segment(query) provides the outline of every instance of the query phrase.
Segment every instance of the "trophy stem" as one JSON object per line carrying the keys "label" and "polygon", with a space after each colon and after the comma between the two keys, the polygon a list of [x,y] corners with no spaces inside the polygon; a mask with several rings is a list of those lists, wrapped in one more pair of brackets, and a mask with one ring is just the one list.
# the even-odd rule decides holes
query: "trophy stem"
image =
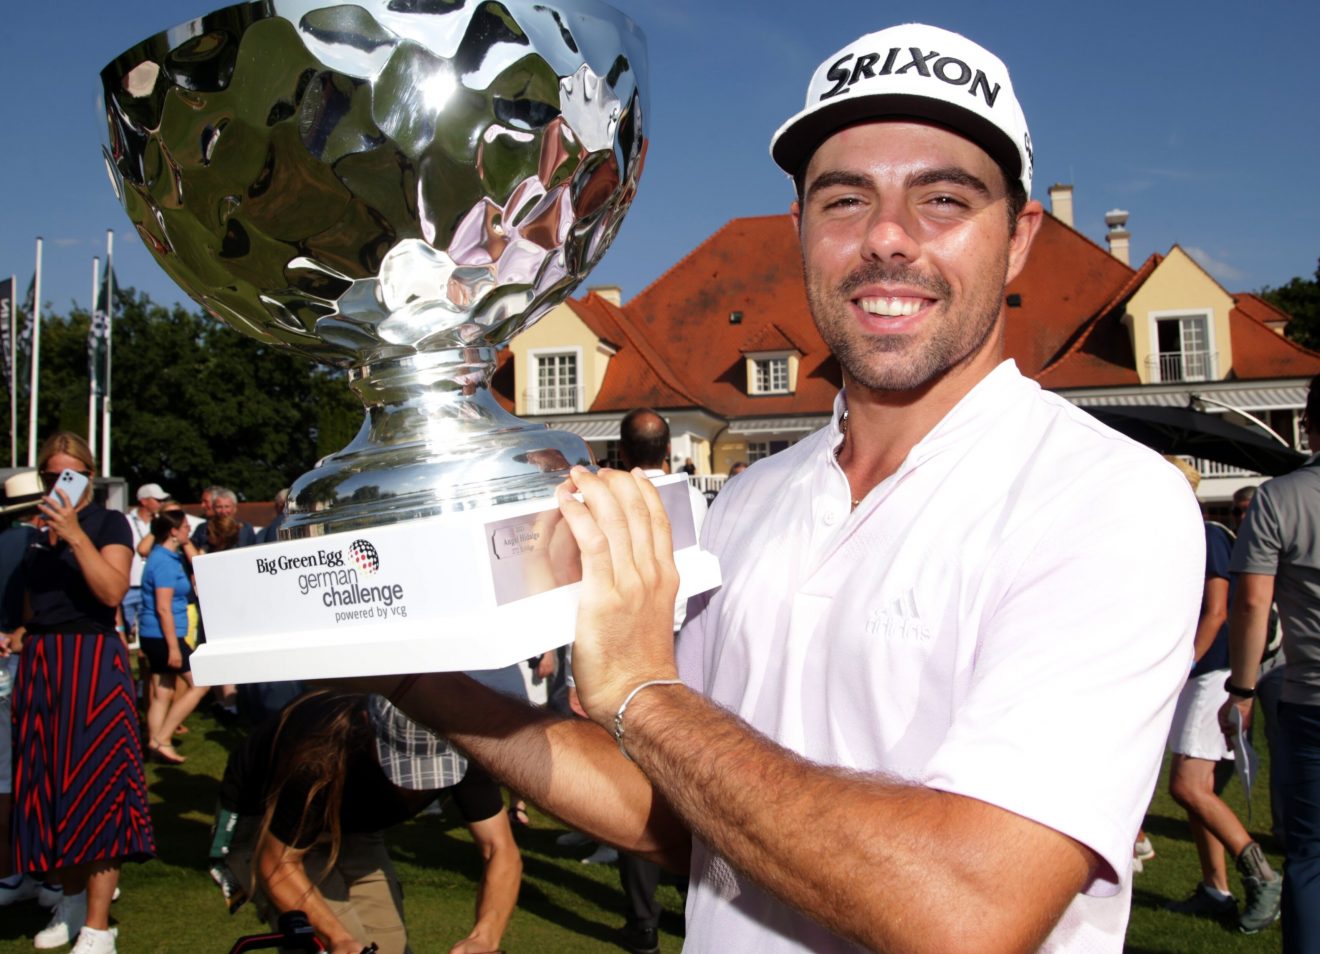
{"label": "trophy stem", "polygon": [[366,406],[365,422],[353,442],[298,479],[291,489],[289,516],[280,532],[283,538],[300,538],[546,496],[563,480],[570,465],[592,463],[586,443],[572,433],[522,421],[502,408],[487,387],[495,366],[496,354],[492,348],[465,348],[392,358],[361,366],[350,371],[350,384]]}

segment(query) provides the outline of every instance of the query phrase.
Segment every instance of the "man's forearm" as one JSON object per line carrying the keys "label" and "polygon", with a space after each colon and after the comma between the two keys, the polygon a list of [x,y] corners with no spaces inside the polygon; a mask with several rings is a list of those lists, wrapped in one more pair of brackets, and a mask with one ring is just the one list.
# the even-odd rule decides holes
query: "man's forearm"
{"label": "man's forearm", "polygon": [[502,844],[491,850],[485,862],[482,880],[478,888],[474,928],[469,937],[480,938],[489,943],[488,950],[497,949],[515,908],[520,886],[523,867],[517,846],[510,837],[508,844]]}
{"label": "man's forearm", "polygon": [[[1090,875],[1094,856],[1067,837],[986,803],[870,775],[810,763],[770,741],[732,715],[682,686],[653,687],[635,697],[627,711],[625,737],[628,749],[696,835],[734,867],[779,898],[839,934],[878,950],[931,951],[1034,951]],[[1014,848],[1011,863],[1003,849]]]}
{"label": "man's forearm", "polygon": [[591,721],[565,718],[512,699],[459,675],[426,675],[394,701],[408,715],[450,739],[513,790],[587,834],[675,870],[686,871],[690,842],[689,835],[638,768],[623,758],[610,736]]}
{"label": "man's forearm", "polygon": [[303,864],[303,853],[292,850],[268,833],[259,850],[256,860],[261,887],[271,904],[281,913],[293,910],[303,910],[316,934],[331,946],[353,940],[351,934],[312,883]]}

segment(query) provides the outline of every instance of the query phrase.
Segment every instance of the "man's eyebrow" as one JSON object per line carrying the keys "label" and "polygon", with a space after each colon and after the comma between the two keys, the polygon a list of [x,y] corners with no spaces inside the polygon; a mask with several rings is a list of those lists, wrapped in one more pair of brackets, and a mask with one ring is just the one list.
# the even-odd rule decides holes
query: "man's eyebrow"
{"label": "man's eyebrow", "polygon": [[961,167],[954,166],[927,170],[914,175],[909,181],[909,186],[920,187],[945,183],[962,186],[973,190],[988,198],[992,195],[990,190],[984,181]]}
{"label": "man's eyebrow", "polygon": [[810,182],[806,191],[808,199],[818,192],[827,188],[839,186],[851,188],[870,188],[873,184],[871,177],[862,173],[839,170],[831,170],[822,173]]}

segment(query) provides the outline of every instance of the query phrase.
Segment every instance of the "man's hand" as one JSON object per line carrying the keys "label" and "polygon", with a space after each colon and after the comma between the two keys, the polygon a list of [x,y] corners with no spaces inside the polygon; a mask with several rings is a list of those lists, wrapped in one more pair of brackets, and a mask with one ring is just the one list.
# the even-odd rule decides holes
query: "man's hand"
{"label": "man's hand", "polygon": [[1244,698],[1230,694],[1228,698],[1219,710],[1218,719],[1221,731],[1229,742],[1230,747],[1237,730],[1232,720],[1232,710],[1237,709],[1240,714],[1241,722],[1244,731],[1251,726],[1253,699],[1249,698]]}
{"label": "man's hand", "polygon": [[[574,677],[582,704],[593,720],[608,727],[627,693],[645,681],[676,678],[672,624],[678,576],[674,563],[669,523],[654,485],[638,471],[627,473],[603,468],[596,474],[575,466],[568,483],[557,490],[559,506],[582,552],[583,583],[573,655]],[[582,494],[582,503],[573,498],[574,489]]]}

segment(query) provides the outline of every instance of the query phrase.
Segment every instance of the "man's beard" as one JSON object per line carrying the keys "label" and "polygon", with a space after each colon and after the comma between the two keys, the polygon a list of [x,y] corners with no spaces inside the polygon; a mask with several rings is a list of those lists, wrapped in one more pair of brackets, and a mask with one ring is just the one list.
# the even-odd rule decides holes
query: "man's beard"
{"label": "man's beard", "polygon": [[[926,275],[907,266],[888,267],[872,261],[846,277],[831,294],[818,291],[809,273],[805,276],[809,306],[819,333],[850,379],[871,390],[883,392],[902,392],[920,389],[980,350],[995,329],[1003,287],[992,297],[962,303],[960,313],[954,314],[953,288],[942,277]],[[858,289],[870,284],[896,285],[928,291],[936,300],[936,307],[945,309],[943,316],[932,316],[937,323],[922,341],[911,335],[868,335],[860,329],[847,306]],[[885,355],[902,356],[907,360],[873,360]]]}

